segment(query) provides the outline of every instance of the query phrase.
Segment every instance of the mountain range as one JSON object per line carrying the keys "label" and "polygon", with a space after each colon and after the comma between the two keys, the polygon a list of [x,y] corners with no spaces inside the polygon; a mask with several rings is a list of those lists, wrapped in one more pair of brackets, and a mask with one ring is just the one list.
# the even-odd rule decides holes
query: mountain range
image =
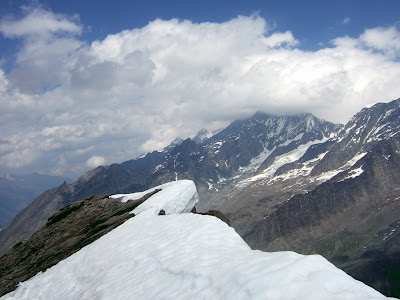
{"label": "mountain range", "polygon": [[70,179],[58,176],[48,175],[36,173],[31,174],[20,175],[10,174],[0,175],[0,229],[4,226],[24,208],[33,200],[43,192],[49,189],[61,185],[64,181],[73,182]]}
{"label": "mountain range", "polygon": [[86,173],[72,184],[65,183],[40,195],[0,231],[0,253],[4,254],[16,244],[26,239],[46,223],[48,219],[62,207],[91,196],[142,191],[169,181],[181,179],[189,179],[195,182],[201,199],[196,207],[198,211],[217,209],[227,215],[235,229],[252,248],[270,251],[293,250],[303,254],[319,253],[354,277],[372,286],[386,295],[400,295],[400,261],[399,257],[400,233],[400,182],[400,99],[387,103],[379,103],[361,110],[344,126],[319,119],[310,114],[279,116],[258,112],[248,119],[235,121],[226,128],[217,132],[201,131],[195,139],[176,140],[162,151],[155,151],[122,163],[99,167]]}

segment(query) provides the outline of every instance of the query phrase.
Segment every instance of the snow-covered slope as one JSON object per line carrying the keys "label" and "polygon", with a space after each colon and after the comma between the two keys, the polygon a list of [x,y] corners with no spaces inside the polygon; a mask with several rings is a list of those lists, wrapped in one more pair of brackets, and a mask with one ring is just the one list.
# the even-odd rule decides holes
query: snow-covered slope
{"label": "snow-covered slope", "polygon": [[198,201],[198,195],[196,187],[193,181],[187,180],[181,180],[164,184],[143,192],[127,194],[119,194],[110,196],[110,198],[122,198],[123,203],[129,200],[136,200],[153,191],[160,189],[161,191],[151,197],[144,203],[138,206],[133,212],[136,215],[143,213],[157,215],[163,209],[166,215],[173,214],[188,213],[191,211]]}
{"label": "snow-covered slope", "polygon": [[[196,202],[197,192],[193,182],[189,181],[178,181],[158,187],[163,189],[135,209],[136,216],[91,244],[46,271],[19,285],[16,291],[6,295],[0,299],[364,299],[385,299],[385,297],[366,285],[353,279],[318,255],[305,256],[290,252],[265,253],[251,250],[235,231],[217,218],[189,213],[179,213],[188,211]],[[168,215],[157,216],[158,209],[164,209]],[[140,195],[131,194],[125,198],[134,198]]]}

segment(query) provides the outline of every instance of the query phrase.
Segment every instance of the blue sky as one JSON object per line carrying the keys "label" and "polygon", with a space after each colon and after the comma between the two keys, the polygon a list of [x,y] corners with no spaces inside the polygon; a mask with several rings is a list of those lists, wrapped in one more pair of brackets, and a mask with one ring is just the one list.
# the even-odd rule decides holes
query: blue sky
{"label": "blue sky", "polygon": [[400,16],[400,2],[396,0],[370,1],[78,1],[61,1],[55,0],[19,1],[3,0],[0,5],[0,172],[39,172],[76,177],[94,167],[135,158],[144,152],[160,149],[177,137],[185,138],[193,135],[202,128],[217,129],[226,126],[235,119],[248,117],[259,110],[275,114],[310,112],[318,117],[334,122],[345,123],[365,105],[380,101],[389,101],[400,97]]}
{"label": "blue sky", "polygon": [[[197,23],[204,22],[223,22],[240,15],[248,16],[256,12],[270,23],[275,25],[277,30],[283,31],[290,30],[301,43],[300,48],[314,50],[320,47],[320,43],[328,44],[330,40],[338,36],[347,35],[354,37],[359,35],[367,28],[396,25],[400,27],[399,20],[400,2],[396,0],[386,0],[380,1],[374,0],[342,1],[344,0],[330,1],[313,0],[299,1],[294,0],[272,1],[259,0],[247,1],[224,0],[216,1],[189,1],[185,0],[165,1],[132,1],[88,0],[84,1],[76,0],[65,1],[51,0],[36,2],[54,11],[71,15],[78,14],[84,27],[83,38],[89,41],[103,39],[109,34],[117,33],[123,30],[146,26],[151,21],[157,18],[168,20],[174,18],[190,20]],[[4,0],[0,4],[0,16],[20,14],[20,5],[26,5],[29,1]],[[3,39],[2,43],[11,42]]]}

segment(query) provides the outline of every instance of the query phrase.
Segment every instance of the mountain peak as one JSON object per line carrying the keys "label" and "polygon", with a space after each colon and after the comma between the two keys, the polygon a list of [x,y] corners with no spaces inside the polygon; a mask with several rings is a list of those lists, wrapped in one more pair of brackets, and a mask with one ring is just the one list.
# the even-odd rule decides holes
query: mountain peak
{"label": "mountain peak", "polygon": [[184,140],[182,138],[178,137],[176,138],[167,146],[160,151],[166,153],[168,152],[175,148],[177,146],[181,144]]}
{"label": "mountain peak", "polygon": [[393,100],[389,102],[378,102],[369,104],[364,107],[361,111],[366,110],[375,109],[381,106],[399,106],[400,104],[400,97],[399,99]]}
{"label": "mountain peak", "polygon": [[252,117],[250,118],[264,118],[268,116],[271,116],[265,112],[261,111],[256,111]]}
{"label": "mountain peak", "polygon": [[208,139],[210,138],[218,132],[219,131],[210,131],[205,128],[202,128],[196,135],[193,139],[196,143],[200,144],[204,142]]}
{"label": "mountain peak", "polygon": [[400,98],[387,103],[377,103],[372,106],[363,108],[360,112],[353,116],[343,129],[338,134],[338,141],[346,140],[350,138],[349,144],[354,144],[375,142],[393,137],[396,134],[400,132]]}

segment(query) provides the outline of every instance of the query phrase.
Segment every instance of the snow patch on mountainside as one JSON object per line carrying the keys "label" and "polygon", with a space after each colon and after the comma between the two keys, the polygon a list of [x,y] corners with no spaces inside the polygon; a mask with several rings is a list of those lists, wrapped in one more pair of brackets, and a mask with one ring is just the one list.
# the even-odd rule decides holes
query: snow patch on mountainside
{"label": "snow patch on mountainside", "polygon": [[352,170],[349,172],[348,176],[347,176],[343,179],[340,181],[344,181],[351,178],[355,178],[359,176],[363,173],[363,171],[362,167],[359,167],[359,168]]}
{"label": "snow patch on mountainside", "polygon": [[269,180],[267,184],[271,184],[275,181],[285,181],[293,178],[302,177],[308,176],[316,164],[318,162],[329,152],[326,152],[319,155],[315,158],[307,161],[303,163],[301,168],[294,168],[290,170],[289,171],[277,176],[275,176]]}
{"label": "snow patch on mountainside", "polygon": [[252,159],[251,160],[249,165],[245,167],[240,167],[238,171],[239,171],[240,174],[242,174],[253,171],[253,172],[257,170],[259,166],[263,163],[276,148],[275,146],[272,150],[269,150],[265,147],[263,151],[256,157]]}
{"label": "snow patch on mountainside", "polygon": [[[322,174],[314,178],[314,181],[321,183],[325,182],[329,180],[341,172],[345,171],[353,166],[362,158],[368,153],[366,152],[362,152],[364,153],[359,153],[357,154],[351,159],[344,164],[341,168],[322,173]],[[361,171],[361,173],[356,176],[358,176],[362,173]]]}
{"label": "snow patch on mountainside", "polygon": [[[236,186],[240,188],[244,187],[253,182],[266,179],[270,179],[280,167],[288,163],[294,162],[304,155],[304,154],[310,146],[317,143],[321,143],[327,140],[329,138],[323,138],[325,139],[311,141],[305,144],[300,145],[299,147],[289,152],[275,158],[273,164],[259,174],[248,178],[239,182]],[[294,173],[291,175],[295,175]]]}
{"label": "snow patch on mountainside", "polygon": [[368,108],[368,109],[373,107],[375,105],[379,103],[382,103],[380,102],[375,102],[373,103],[368,104],[364,107],[367,108]]}

